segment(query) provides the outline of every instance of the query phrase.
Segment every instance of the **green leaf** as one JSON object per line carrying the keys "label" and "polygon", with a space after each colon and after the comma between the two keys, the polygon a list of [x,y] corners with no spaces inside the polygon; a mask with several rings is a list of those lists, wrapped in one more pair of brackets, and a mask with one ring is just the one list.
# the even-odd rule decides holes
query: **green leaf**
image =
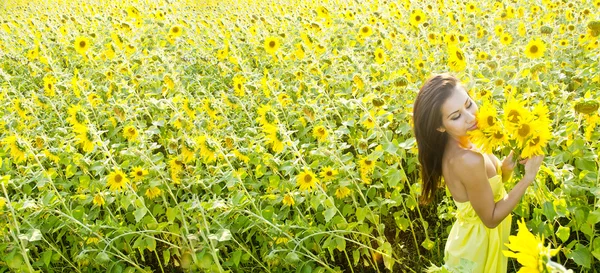
{"label": "green leaf", "polygon": [[232,253],[232,261],[236,267],[240,265],[239,264],[242,254],[242,251],[239,249],[238,249]]}
{"label": "green leaf", "polygon": [[292,264],[293,264],[299,261],[300,260],[298,256],[295,252],[290,252],[286,255],[285,260],[288,262]]}
{"label": "green leaf", "polygon": [[42,260],[46,266],[49,266],[49,264],[51,260],[52,254],[52,250],[47,250],[42,253]]}
{"label": "green leaf", "polygon": [[218,233],[208,235],[208,238],[216,240],[220,242],[231,240],[232,235],[229,229],[222,229],[217,232]]}
{"label": "green leaf", "polygon": [[382,255],[385,267],[391,271],[393,271],[393,268],[395,261],[392,256],[393,252],[393,250],[391,245],[389,242],[385,242],[380,248],[383,253]]}
{"label": "green leaf", "polygon": [[25,234],[21,234],[17,237],[22,240],[26,240],[30,242],[41,240],[42,236],[42,235],[39,229],[31,229]]}
{"label": "green leaf", "polygon": [[365,208],[359,207],[357,208],[356,209],[356,213],[357,221],[359,222],[363,222],[367,214],[367,210]]}
{"label": "green leaf", "polygon": [[566,242],[568,239],[570,235],[570,228],[568,227],[560,226],[557,231],[556,234],[558,237],[562,242]]}
{"label": "green leaf", "polygon": [[171,255],[169,249],[166,249],[162,251],[163,258],[164,262],[164,264],[169,264],[170,259]]}
{"label": "green leaf", "polygon": [[109,261],[110,261],[110,259],[108,255],[104,252],[99,252],[96,256],[96,258],[97,262],[101,263],[105,263]]}
{"label": "green leaf", "polygon": [[593,248],[592,254],[596,259],[600,261],[600,237],[596,237],[598,238],[595,238],[592,245],[592,250]]}
{"label": "green leaf", "polygon": [[323,214],[327,223],[336,215],[336,210],[335,206],[324,211]]}
{"label": "green leaf", "polygon": [[435,245],[433,241],[432,241],[428,238],[422,242],[421,247],[422,245],[425,249],[430,250],[435,246],[433,245]]}
{"label": "green leaf", "polygon": [[391,142],[387,142],[383,144],[383,150],[393,155],[396,155],[396,153],[399,148],[399,146],[396,139],[395,139]]}
{"label": "green leaf", "polygon": [[336,247],[339,251],[344,251],[346,247],[346,242],[345,238],[340,237],[336,237],[335,239],[335,243]]}
{"label": "green leaf", "polygon": [[416,141],[417,140],[413,137],[410,138],[399,144],[399,147],[407,150],[413,148]]}
{"label": "green leaf", "polygon": [[168,206],[166,213],[167,219],[169,223],[173,223],[176,217],[177,213],[176,209],[169,207]]}
{"label": "green leaf", "polygon": [[400,171],[397,168],[396,163],[388,168],[383,178],[383,182],[389,186],[390,187],[396,187],[401,180],[402,179],[402,175]]}
{"label": "green leaf", "polygon": [[144,207],[139,207],[134,213],[135,219],[138,224],[145,215],[147,211],[148,210]]}
{"label": "green leaf", "polygon": [[577,242],[576,249],[566,256],[569,258],[571,258],[579,265],[589,269],[591,264],[591,254],[588,248],[583,245]]}
{"label": "green leaf", "polygon": [[145,242],[147,249],[151,251],[155,251],[156,247],[156,241],[154,237],[153,236],[149,236],[145,238]]}

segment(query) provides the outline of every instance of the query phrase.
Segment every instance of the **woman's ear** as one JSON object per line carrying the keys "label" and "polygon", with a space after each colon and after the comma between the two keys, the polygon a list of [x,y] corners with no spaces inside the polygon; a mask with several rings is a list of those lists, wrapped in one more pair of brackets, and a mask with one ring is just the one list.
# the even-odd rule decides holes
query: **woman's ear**
{"label": "woman's ear", "polygon": [[435,130],[437,130],[442,133],[446,132],[445,131],[445,128],[441,127],[440,127]]}

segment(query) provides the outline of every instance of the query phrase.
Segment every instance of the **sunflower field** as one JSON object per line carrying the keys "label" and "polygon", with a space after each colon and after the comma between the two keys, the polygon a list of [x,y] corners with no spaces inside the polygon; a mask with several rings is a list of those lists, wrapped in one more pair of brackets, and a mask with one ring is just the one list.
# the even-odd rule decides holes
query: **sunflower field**
{"label": "sunflower field", "polygon": [[[417,150],[412,128],[412,104],[421,85],[432,74],[449,71],[459,78],[477,103],[499,107],[514,98],[527,107],[546,106],[551,134],[546,134],[545,159],[536,180],[513,213],[513,234],[531,231],[528,257],[509,258],[509,271],[541,272],[549,256],[541,252],[554,248],[552,261],[576,272],[600,272],[600,113],[600,0],[391,1],[385,0],[357,1],[343,0],[321,1],[281,0],[253,1],[176,1],[8,0],[0,5],[0,272],[420,272],[433,265],[443,265],[444,247],[456,208],[448,192],[441,191],[431,206],[418,205],[421,189]],[[500,159],[508,155],[511,148],[500,146],[492,150]],[[521,177],[522,169],[505,185],[508,191]]]}

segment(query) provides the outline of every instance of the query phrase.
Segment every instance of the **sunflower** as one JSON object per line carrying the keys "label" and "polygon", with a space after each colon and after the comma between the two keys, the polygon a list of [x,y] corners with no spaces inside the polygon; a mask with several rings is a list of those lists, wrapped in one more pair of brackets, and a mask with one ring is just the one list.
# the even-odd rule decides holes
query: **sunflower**
{"label": "sunflower", "polygon": [[282,201],[283,204],[292,207],[295,203],[294,199],[291,193],[287,193],[284,197]]}
{"label": "sunflower", "polygon": [[475,2],[470,2],[466,5],[466,9],[468,13],[475,13],[477,10],[477,6]]}
{"label": "sunflower", "polygon": [[373,117],[369,116],[367,116],[362,123],[365,128],[370,129],[374,128],[375,124],[375,119]]}
{"label": "sunflower", "polygon": [[[550,268],[546,265],[550,258],[558,253],[560,249],[554,249],[544,246],[544,240],[533,234],[529,231],[523,218],[518,223],[518,230],[517,235],[511,235],[508,239],[508,243],[504,243],[509,250],[502,250],[504,256],[517,259],[517,260],[522,266],[519,272],[551,272]],[[564,269],[556,272],[567,272]]]}
{"label": "sunflower", "polygon": [[51,75],[49,74],[43,78],[44,86],[44,93],[46,96],[53,97],[55,94],[55,89],[56,91],[55,84],[57,83],[57,79]]}
{"label": "sunflower", "polygon": [[478,127],[481,130],[485,130],[488,128],[498,124],[497,113],[497,111],[495,107],[488,102],[484,103],[483,103],[481,107],[480,107],[476,116]]}
{"label": "sunflower", "polygon": [[313,135],[319,142],[323,142],[327,138],[328,134],[328,132],[326,128],[324,126],[320,125],[318,126],[316,126],[313,130]]}
{"label": "sunflower", "polygon": [[546,48],[545,47],[545,43],[538,39],[535,39],[530,41],[527,45],[525,50],[525,54],[528,58],[533,59],[543,57]]}
{"label": "sunflower", "polygon": [[270,144],[274,152],[279,153],[283,151],[284,147],[283,138],[278,129],[277,126],[272,125],[268,124],[270,125],[263,125],[263,130],[266,134],[266,144]]}
{"label": "sunflower", "polygon": [[521,147],[523,147],[526,142],[531,138],[534,131],[537,126],[541,126],[536,122],[529,118],[525,119],[521,119],[518,124],[513,134],[514,138],[517,142],[517,144]]}
{"label": "sunflower", "polygon": [[348,196],[350,195],[351,191],[348,187],[344,186],[342,186],[337,189],[336,190],[335,194],[338,199],[343,199]]}
{"label": "sunflower", "polygon": [[109,186],[111,191],[123,190],[126,186],[129,181],[129,180],[126,175],[122,171],[117,169],[109,174],[107,180],[107,185]]}
{"label": "sunflower", "polygon": [[84,152],[88,153],[93,151],[94,147],[93,138],[93,136],[89,130],[86,125],[75,125],[74,124],[73,129],[76,134],[75,139],[75,143],[80,145]]}
{"label": "sunflower", "polygon": [[246,81],[246,80],[243,76],[239,75],[232,78],[234,90],[235,94],[239,97],[244,97],[245,95],[245,90],[244,85]]}
{"label": "sunflower", "polygon": [[379,64],[383,64],[385,61],[386,54],[382,48],[378,48],[374,51],[374,55],[375,61]]}
{"label": "sunflower", "polygon": [[198,143],[200,148],[200,155],[203,159],[204,164],[205,163],[210,163],[216,161],[216,147],[212,139],[212,138],[211,138],[205,135],[201,135],[203,136],[199,136],[196,140],[196,143]]}
{"label": "sunflower", "polygon": [[512,131],[518,127],[520,121],[526,119],[528,112],[525,107],[524,102],[513,99],[509,99],[507,103],[505,104],[504,109],[504,123],[508,129]]}
{"label": "sunflower", "polygon": [[103,197],[100,193],[99,193],[95,195],[93,199],[93,204],[97,206],[102,207],[104,204],[105,206],[105,201]]}
{"label": "sunflower", "polygon": [[324,167],[320,174],[323,179],[323,181],[330,181],[334,180],[338,173],[338,171],[334,169],[330,166],[326,166],[328,167]]}
{"label": "sunflower", "polygon": [[264,48],[267,53],[273,55],[279,48],[281,44],[280,40],[276,37],[274,36],[270,36],[264,39]]}
{"label": "sunflower", "polygon": [[130,142],[131,142],[135,141],[139,134],[136,128],[130,125],[128,126],[126,126],[123,130],[123,136]]}
{"label": "sunflower", "polygon": [[180,37],[182,35],[183,29],[182,30],[181,26],[175,25],[170,28],[168,34],[170,37],[175,38]]}
{"label": "sunflower", "polygon": [[17,164],[25,161],[26,160],[25,149],[21,144],[17,138],[16,136],[9,136],[3,139],[4,144],[8,146],[10,149],[10,153],[14,160]]}
{"label": "sunflower", "polygon": [[426,18],[426,16],[423,12],[422,10],[416,9],[418,10],[413,10],[410,15],[409,22],[412,26],[417,27],[425,22]]}
{"label": "sunflower", "polygon": [[540,126],[539,128],[535,128],[530,138],[526,141],[522,147],[521,158],[527,158],[536,155],[540,155],[544,154],[543,149],[547,144],[551,138],[551,133],[547,126]]}
{"label": "sunflower", "polygon": [[457,47],[453,46],[449,46],[448,49],[449,58],[448,59],[448,65],[452,71],[457,71],[455,72],[463,71],[466,67],[466,60],[464,55],[461,49]]}
{"label": "sunflower", "polygon": [[131,177],[133,177],[133,181],[140,181],[142,180],[144,176],[148,174],[148,171],[144,169],[140,166],[135,166],[137,167],[134,167],[130,174]]}
{"label": "sunflower", "polygon": [[477,55],[477,59],[483,61],[487,60],[489,55],[484,51],[478,51],[476,57]]}
{"label": "sunflower", "polygon": [[373,171],[375,167],[376,161],[374,161],[366,157],[361,158],[359,161],[360,170],[366,172],[364,173],[369,173]]}
{"label": "sunflower", "polygon": [[86,55],[85,54],[89,49],[91,45],[89,38],[80,36],[75,39],[74,45],[76,52],[77,52],[82,55]]}
{"label": "sunflower", "polygon": [[316,178],[315,174],[310,171],[305,169],[304,171],[300,172],[296,179],[297,185],[298,185],[300,190],[308,190],[310,191],[316,187],[316,184],[320,181]]}
{"label": "sunflower", "polygon": [[371,36],[373,33],[373,29],[368,25],[364,25],[360,28],[359,33],[360,37],[364,38],[367,37]]}
{"label": "sunflower", "polygon": [[145,191],[145,195],[150,199],[153,199],[160,196],[162,193],[162,192],[158,187],[154,186],[154,187],[149,188]]}
{"label": "sunflower", "polygon": [[510,45],[512,43],[512,39],[513,39],[511,35],[507,33],[503,33],[500,37],[500,42],[504,45]]}

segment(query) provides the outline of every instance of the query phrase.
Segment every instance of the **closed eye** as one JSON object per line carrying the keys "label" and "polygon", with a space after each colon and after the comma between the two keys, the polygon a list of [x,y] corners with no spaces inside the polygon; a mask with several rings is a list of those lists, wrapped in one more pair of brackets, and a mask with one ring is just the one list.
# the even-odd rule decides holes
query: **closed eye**
{"label": "closed eye", "polygon": [[[470,99],[469,102],[469,104],[466,108],[468,109],[472,107],[473,103]],[[460,114],[455,117],[451,119],[453,120],[456,120],[460,118],[461,116]]]}

